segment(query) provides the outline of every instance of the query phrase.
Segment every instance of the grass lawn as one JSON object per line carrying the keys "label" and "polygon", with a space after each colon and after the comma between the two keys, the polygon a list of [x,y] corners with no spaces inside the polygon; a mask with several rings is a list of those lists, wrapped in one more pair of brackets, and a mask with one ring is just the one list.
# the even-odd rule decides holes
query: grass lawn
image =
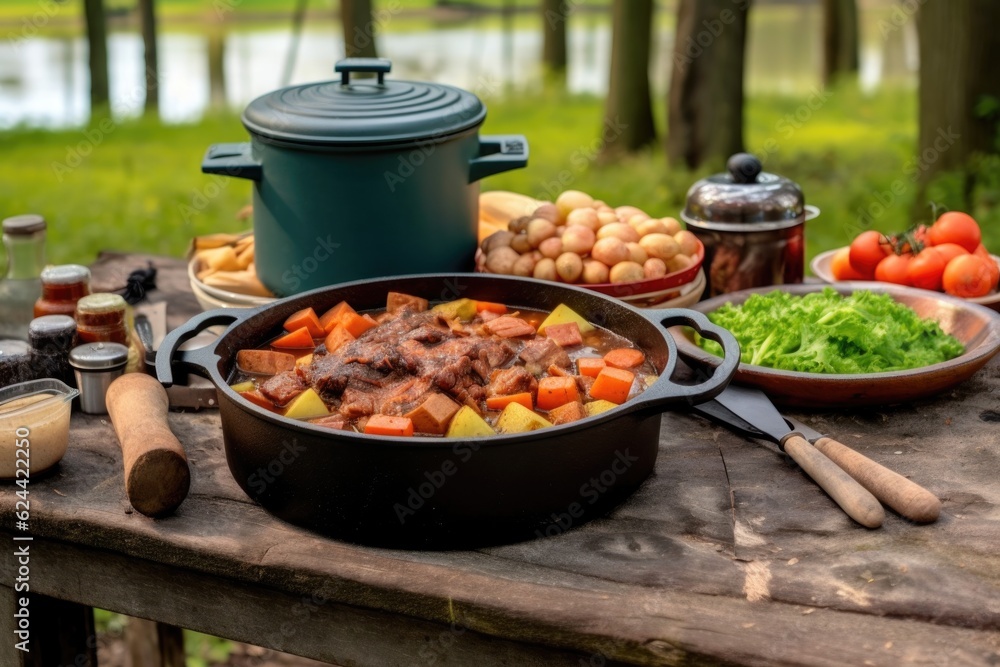
{"label": "grass lawn", "polygon": [[[205,150],[212,143],[246,140],[246,134],[235,114],[207,118],[195,125],[165,126],[153,120],[96,123],[91,129],[53,132],[31,130],[0,133],[0,188],[1,216],[37,211],[49,219],[49,256],[53,262],[90,262],[100,249],[141,250],[180,255],[193,235],[242,228],[235,215],[252,197],[248,181],[203,176],[198,165]],[[828,98],[754,97],[748,104],[747,147],[765,158],[765,169],[791,177],[802,186],[808,202],[822,208],[822,215],[807,226],[808,256],[846,243],[861,227],[869,225],[887,231],[907,228],[917,187],[906,172],[915,150],[915,94],[907,90],[884,91],[870,98],[846,89],[833,92]],[[602,101],[592,98],[538,97],[490,102],[484,133],[524,133],[531,145],[530,167],[485,180],[486,189],[509,189],[549,199],[565,188],[582,189],[615,205],[631,203],[656,215],[678,215],[688,187],[699,177],[722,166],[696,173],[668,166],[660,148],[603,166],[596,159],[602,126]],[[983,171],[993,187],[980,189],[974,213],[985,228],[987,246],[1000,251],[1000,168],[994,163]],[[955,206],[960,188],[946,180],[933,191],[938,202]]]}

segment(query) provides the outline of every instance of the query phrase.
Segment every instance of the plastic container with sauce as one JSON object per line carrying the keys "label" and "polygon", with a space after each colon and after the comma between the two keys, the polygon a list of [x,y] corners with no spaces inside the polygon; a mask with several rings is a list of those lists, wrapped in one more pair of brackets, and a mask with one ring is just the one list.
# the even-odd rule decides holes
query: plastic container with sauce
{"label": "plastic container with sauce", "polygon": [[77,303],[81,298],[90,295],[91,272],[86,266],[70,264],[46,267],[41,273],[42,296],[34,303],[34,316],[39,317],[47,315],[66,315],[72,317],[75,313]]}
{"label": "plastic container with sauce", "polygon": [[[65,454],[68,444],[72,400],[80,392],[55,379],[40,379],[16,384],[0,389],[0,478],[25,477],[25,472],[34,475],[54,466]],[[19,474],[18,470],[26,471]]]}
{"label": "plastic container with sauce", "polygon": [[80,343],[110,342],[127,345],[131,342],[126,321],[127,302],[120,295],[107,293],[96,293],[82,298],[77,302],[75,317],[77,324],[77,332]]}

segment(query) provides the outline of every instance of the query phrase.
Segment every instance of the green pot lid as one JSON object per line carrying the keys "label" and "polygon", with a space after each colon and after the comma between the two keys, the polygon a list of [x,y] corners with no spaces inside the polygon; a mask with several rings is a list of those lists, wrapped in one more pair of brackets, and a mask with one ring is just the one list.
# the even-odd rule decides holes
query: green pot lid
{"label": "green pot lid", "polygon": [[[373,147],[430,140],[455,134],[482,124],[487,110],[475,94],[455,87],[440,84],[384,79],[392,67],[388,59],[352,58],[338,62],[335,69],[342,74],[342,80],[308,84],[279,89],[253,100],[243,112],[242,119],[247,130],[265,140],[326,146]],[[375,72],[378,79],[351,80],[351,72]]]}

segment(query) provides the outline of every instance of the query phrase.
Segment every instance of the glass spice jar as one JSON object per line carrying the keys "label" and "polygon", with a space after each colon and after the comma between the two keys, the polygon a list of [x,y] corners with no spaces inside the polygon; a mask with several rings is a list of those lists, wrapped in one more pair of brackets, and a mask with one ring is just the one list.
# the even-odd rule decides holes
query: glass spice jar
{"label": "glass spice jar", "polygon": [[11,339],[0,340],[0,388],[34,379],[31,363],[31,349],[28,343],[24,341]]}
{"label": "glass spice jar", "polygon": [[76,386],[73,370],[69,363],[69,352],[75,347],[76,341],[77,325],[73,318],[67,315],[47,315],[33,319],[29,325],[28,337],[32,350],[32,363],[37,377],[58,379],[71,387]]}
{"label": "glass spice jar", "polygon": [[34,316],[39,317],[49,315],[66,315],[71,317],[75,314],[76,304],[81,298],[90,294],[91,271],[83,265],[70,264],[46,267],[41,273],[42,295],[34,304]]}
{"label": "glass spice jar", "polygon": [[129,346],[130,338],[126,321],[126,311],[127,305],[124,299],[119,295],[107,293],[98,293],[83,297],[78,301],[76,309],[77,334],[80,343],[111,342]]}

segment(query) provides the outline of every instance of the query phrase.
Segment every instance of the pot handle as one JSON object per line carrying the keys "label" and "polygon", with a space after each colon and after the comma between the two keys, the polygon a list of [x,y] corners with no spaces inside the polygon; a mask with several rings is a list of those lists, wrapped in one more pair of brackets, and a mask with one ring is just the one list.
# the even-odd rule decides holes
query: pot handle
{"label": "pot handle", "polygon": [[527,166],[529,152],[527,138],[522,135],[497,135],[495,136],[483,136],[479,138],[480,148],[479,155],[470,161],[469,182],[473,183],[492,175]]}
{"label": "pot handle", "polygon": [[263,176],[262,163],[252,156],[252,148],[250,142],[232,143],[215,144],[209,147],[202,162],[202,172],[208,174],[218,174],[257,181],[261,180]]}
{"label": "pot handle", "polygon": [[233,309],[218,309],[204,312],[192,318],[187,322],[166,335],[157,351],[155,360],[157,380],[165,387],[171,387],[174,381],[174,366],[177,365],[205,377],[209,376],[208,370],[218,357],[215,353],[215,345],[211,344],[193,350],[177,351],[180,345],[208,327],[220,325],[229,325],[243,321],[255,310],[251,309]]}
{"label": "pot handle", "polygon": [[[688,309],[675,308],[658,310],[644,311],[644,315],[663,331],[668,347],[669,358],[659,380],[639,396],[639,401],[657,407],[682,400],[691,405],[712,399],[723,391],[737,371],[740,361],[741,351],[736,338],[727,330],[713,323],[702,313]],[[675,340],[668,327],[686,325],[692,327],[701,335],[720,344],[725,355],[709,376],[704,376],[701,382],[691,385],[676,384],[670,380],[676,367],[679,356]]]}
{"label": "pot handle", "polygon": [[369,58],[358,57],[354,58],[347,58],[339,60],[335,65],[335,72],[341,73],[341,86],[349,85],[350,81],[350,73],[355,72],[376,73],[378,85],[383,85],[385,74],[391,71],[391,60],[384,58]]}

